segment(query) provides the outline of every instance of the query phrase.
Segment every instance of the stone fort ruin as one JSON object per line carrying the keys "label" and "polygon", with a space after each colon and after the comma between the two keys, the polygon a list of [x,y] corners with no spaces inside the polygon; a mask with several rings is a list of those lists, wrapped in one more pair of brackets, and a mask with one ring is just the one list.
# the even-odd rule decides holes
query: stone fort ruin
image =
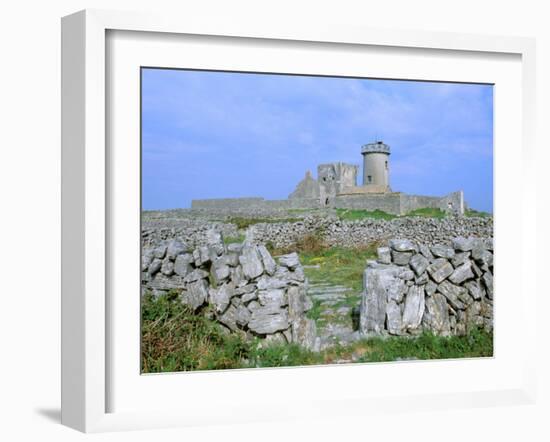
{"label": "stone fort ruin", "polygon": [[431,196],[413,195],[392,191],[389,184],[390,160],[390,146],[379,140],[362,146],[361,153],[363,157],[363,185],[357,185],[358,166],[341,162],[321,164],[317,168],[317,179],[313,178],[309,170],[286,200],[266,200],[260,197],[192,200],[192,209],[203,210],[256,210],[340,208],[345,209],[379,210],[396,215],[404,215],[419,208],[434,208],[452,212],[460,215],[464,214],[465,204],[462,190],[443,196]]}

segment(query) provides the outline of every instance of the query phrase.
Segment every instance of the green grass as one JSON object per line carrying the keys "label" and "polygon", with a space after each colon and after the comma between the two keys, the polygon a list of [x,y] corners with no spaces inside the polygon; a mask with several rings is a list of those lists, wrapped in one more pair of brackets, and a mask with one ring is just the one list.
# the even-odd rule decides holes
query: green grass
{"label": "green grass", "polygon": [[481,217],[485,218],[488,217],[492,217],[492,214],[487,212],[474,210],[475,209],[467,209],[465,212],[465,216],[468,217]]}
{"label": "green grass", "polygon": [[442,219],[440,218],[445,218],[446,214],[446,212],[438,208],[419,208],[421,209],[416,209],[407,213],[405,216],[411,217],[415,216],[424,217],[435,218]]}
{"label": "green grass", "polygon": [[391,337],[385,339],[379,338],[371,338],[365,342],[365,354],[359,358],[359,362],[377,362],[394,361],[398,359],[418,359],[422,360],[433,359],[447,359],[471,357],[491,357],[493,353],[493,334],[475,328],[466,336],[439,337],[427,332],[413,338]]}
{"label": "green grass", "polygon": [[225,237],[224,238],[224,244],[229,245],[227,244],[237,243],[241,243],[245,240],[245,236],[246,235],[242,234],[235,237],[229,237],[231,236]]}
{"label": "green grass", "polygon": [[318,266],[318,268],[305,268],[306,276],[314,283],[320,283],[327,282],[336,285],[340,285],[351,288],[358,293],[362,288],[362,279],[367,259],[374,259],[376,256],[376,245],[364,248],[354,248],[332,247],[313,252],[300,252],[300,259],[303,265],[310,266]]}
{"label": "green grass", "polygon": [[300,218],[295,218],[291,217],[276,219],[278,218],[259,218],[237,217],[231,217],[225,222],[231,223],[236,225],[238,229],[245,229],[255,224],[264,223],[280,223],[287,222],[291,223],[300,221],[304,221]]}
{"label": "green grass", "polygon": [[370,211],[366,210],[358,209],[335,209],[336,213],[340,220],[350,221],[354,221],[363,219],[367,218],[376,219],[384,219],[388,220],[393,219],[397,217],[396,215],[389,214],[383,211],[379,210]]}
{"label": "green grass", "polygon": [[352,356],[359,362],[370,362],[391,361],[401,359],[436,359],[493,356],[492,334],[479,330],[473,330],[468,336],[440,337],[425,333],[417,337],[407,337],[371,338],[362,340],[347,346],[337,346],[318,353],[311,352],[295,344],[274,344],[268,345],[260,339],[245,340],[241,334],[225,334],[217,323],[207,317],[204,313],[193,313],[190,309],[179,302],[176,291],[156,299],[148,294],[142,298],[142,372],[148,373],[241,368],[298,366],[327,364],[342,360],[350,360]]}

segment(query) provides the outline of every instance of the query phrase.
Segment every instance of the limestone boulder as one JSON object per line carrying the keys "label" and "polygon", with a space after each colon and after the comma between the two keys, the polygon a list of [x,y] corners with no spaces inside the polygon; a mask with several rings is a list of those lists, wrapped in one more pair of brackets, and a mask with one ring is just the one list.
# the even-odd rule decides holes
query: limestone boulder
{"label": "limestone boulder", "polygon": [[408,331],[417,329],[421,323],[425,306],[424,287],[413,285],[409,289],[406,295],[402,321],[402,328]]}
{"label": "limestone boulder", "polygon": [[242,253],[239,258],[240,263],[242,267],[244,277],[250,280],[259,277],[264,271],[264,269],[261,257],[257,247],[251,244],[246,244],[243,248]]}
{"label": "limestone boulder", "polygon": [[454,269],[447,259],[442,258],[438,258],[427,267],[427,271],[432,278],[436,283],[440,283],[443,281],[453,273]]}
{"label": "limestone boulder", "polygon": [[188,284],[186,291],[182,292],[181,297],[183,303],[188,305],[194,310],[196,310],[202,306],[206,302],[208,295],[208,284],[204,279],[200,279],[195,281]]}

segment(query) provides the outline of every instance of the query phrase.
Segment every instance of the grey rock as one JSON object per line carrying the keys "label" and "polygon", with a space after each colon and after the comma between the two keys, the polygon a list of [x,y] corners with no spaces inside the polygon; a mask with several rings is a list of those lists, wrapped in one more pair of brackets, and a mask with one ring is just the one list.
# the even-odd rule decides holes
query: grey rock
{"label": "grey rock", "polygon": [[303,316],[304,313],[308,311],[312,308],[313,304],[309,297],[307,296],[305,288],[296,286],[290,286],[287,291],[288,306],[289,316],[291,320],[297,319]]}
{"label": "grey rock", "polygon": [[167,246],[165,244],[161,244],[154,249],[154,254],[155,258],[161,259],[161,260],[165,257],[166,253]]}
{"label": "grey rock", "polygon": [[287,329],[290,325],[288,319],[287,311],[283,309],[275,309],[268,307],[262,307],[252,310],[251,317],[247,327],[254,332],[261,335],[270,334]]}
{"label": "grey rock", "polygon": [[193,256],[195,260],[195,266],[198,267],[207,264],[211,262],[214,254],[208,246],[202,246],[193,251]]}
{"label": "grey rock", "polygon": [[453,266],[444,258],[438,258],[432,263],[427,267],[427,271],[432,278],[436,283],[440,283],[452,274],[454,270]]}
{"label": "grey rock", "polygon": [[477,281],[469,281],[464,284],[464,286],[472,297],[473,299],[478,300],[482,299],[484,292],[483,288],[482,288],[480,283],[476,280]]}
{"label": "grey rock", "polygon": [[469,256],[472,254],[469,252],[460,252],[455,254],[455,256],[451,259],[451,263],[455,268],[469,261]]}
{"label": "grey rock", "polygon": [[437,284],[430,280],[430,281],[427,282],[424,289],[427,296],[431,296],[435,293],[437,288]]}
{"label": "grey rock", "polygon": [[243,247],[241,256],[239,258],[242,268],[244,277],[250,280],[255,278],[261,275],[264,270],[262,262],[261,257],[256,246],[248,244]]}
{"label": "grey rock", "polygon": [[209,273],[201,269],[196,269],[191,272],[185,276],[184,281],[185,283],[189,283],[204,279],[208,277]]}
{"label": "grey rock", "polygon": [[429,317],[429,328],[436,334],[446,336],[450,335],[451,331],[451,327],[446,299],[441,293],[436,293],[426,299],[426,307],[427,317]]}
{"label": "grey rock", "polygon": [[238,254],[232,253],[227,253],[217,258],[215,261],[221,263],[219,264],[224,264],[231,267],[235,267],[239,265],[239,258]]}
{"label": "grey rock", "polygon": [[235,315],[236,324],[242,327],[246,326],[250,320],[251,316],[250,310],[243,305],[242,305],[237,308]]}
{"label": "grey rock", "polygon": [[195,311],[205,303],[208,296],[208,285],[204,279],[200,279],[187,285],[187,291],[182,293],[181,298],[183,303],[189,305]]}
{"label": "grey rock", "polygon": [[216,260],[212,266],[211,271],[212,277],[215,285],[219,285],[225,280],[229,278],[230,274],[230,267],[222,261],[221,262]]}
{"label": "grey rock", "polygon": [[401,269],[398,275],[400,279],[407,281],[414,279],[415,275],[413,271],[406,268],[401,268]]}
{"label": "grey rock", "polygon": [[379,247],[377,250],[377,258],[379,263],[384,264],[391,264],[391,257],[390,248],[388,247]]}
{"label": "grey rock", "polygon": [[294,252],[289,254],[280,256],[278,259],[279,260],[279,264],[292,270],[296,269],[300,264],[299,257],[297,253]]}
{"label": "grey rock", "polygon": [[419,276],[425,272],[429,264],[429,262],[427,258],[426,258],[421,254],[415,254],[410,260],[409,264],[417,276]]}
{"label": "grey rock", "polygon": [[315,321],[306,317],[302,317],[293,321],[291,330],[292,332],[292,342],[312,351],[318,351],[319,349],[316,345],[317,332],[316,327]]}
{"label": "grey rock", "polygon": [[419,276],[415,278],[415,284],[418,285],[423,285],[428,283],[429,282],[429,278],[427,273],[424,273]]}
{"label": "grey rock", "polygon": [[234,332],[238,329],[237,324],[237,316],[238,308],[232,305],[228,305],[230,306],[224,311],[224,313],[217,316],[217,320],[224,325]]}
{"label": "grey rock", "polygon": [[486,289],[487,295],[488,298],[492,300],[494,295],[493,290],[493,276],[491,272],[488,271],[483,274],[482,279],[484,285]]}
{"label": "grey rock", "polygon": [[141,269],[142,271],[146,271],[152,262],[154,258],[154,250],[152,249],[144,249],[142,254],[141,261]]}
{"label": "grey rock", "polygon": [[431,247],[431,251],[435,257],[445,258],[449,259],[454,257],[455,253],[454,249],[451,247],[443,245],[435,245]]}
{"label": "grey rock", "polygon": [[161,272],[157,272],[155,276],[148,281],[148,287],[160,290],[181,289],[185,287],[185,284],[182,278],[178,277],[177,275],[167,276]]}
{"label": "grey rock", "polygon": [[249,310],[249,311],[253,312],[253,311],[261,308],[261,305],[256,300],[252,300],[252,301],[248,303],[247,307]]}
{"label": "grey rock", "polygon": [[474,278],[474,274],[471,267],[470,261],[468,261],[463,264],[457,267],[449,277],[449,280],[455,284],[460,284],[469,279]]}
{"label": "grey rock", "polygon": [[161,268],[162,264],[162,260],[158,258],[154,258],[152,262],[150,264],[148,268],[148,272],[151,276],[156,274]]}
{"label": "grey rock", "polygon": [[261,257],[263,264],[265,270],[268,275],[272,275],[275,273],[277,265],[271,255],[267,249],[264,245],[259,245],[258,248],[259,253]]}
{"label": "grey rock", "polygon": [[473,272],[477,278],[480,278],[483,274],[483,273],[479,267],[474,263],[476,262],[471,261],[471,265]]}
{"label": "grey rock", "polygon": [[231,281],[235,284],[236,287],[240,287],[246,285],[248,282],[244,275],[243,271],[241,266],[240,265],[230,269],[230,277]]}
{"label": "grey rock", "polygon": [[241,253],[243,246],[241,243],[231,243],[226,246],[228,252],[237,254],[238,255]]}
{"label": "grey rock", "polygon": [[257,287],[256,284],[249,284],[239,287],[238,286],[235,290],[236,295],[242,295],[249,294],[256,291]]}
{"label": "grey rock", "polygon": [[462,287],[453,284],[448,281],[443,281],[437,288],[438,292],[445,296],[449,302],[451,306],[455,309],[464,309],[465,306],[461,299],[465,293],[467,296],[467,290]]}
{"label": "grey rock", "polygon": [[269,277],[264,275],[258,279],[257,284],[258,289],[261,290],[277,289],[284,288],[288,285],[288,281],[280,279],[276,277]]}
{"label": "grey rock", "polygon": [[476,244],[476,239],[471,237],[467,238],[462,237],[458,237],[451,240],[452,245],[455,250],[461,252],[467,252],[472,250]]}
{"label": "grey rock", "polygon": [[181,254],[176,257],[174,264],[174,272],[178,275],[184,277],[192,271],[193,269],[191,265],[194,261],[193,255],[189,254]]}
{"label": "grey rock", "polygon": [[183,243],[177,240],[173,240],[168,243],[166,251],[166,256],[173,261],[174,260],[175,260],[177,256],[181,254],[189,251],[188,247]]}
{"label": "grey rock", "polygon": [[416,246],[412,241],[405,239],[393,239],[389,241],[389,247],[393,250],[399,252],[413,252],[417,251],[417,247]]}
{"label": "grey rock", "polygon": [[174,264],[167,256],[163,261],[162,263],[161,270],[162,273],[167,276],[171,276],[174,272]]}
{"label": "grey rock", "polygon": [[[375,333],[382,333],[385,327],[386,311],[386,305],[388,298],[393,299],[402,295],[399,288],[403,286],[403,282],[398,276],[400,268],[396,266],[389,266],[381,268],[367,268],[364,273],[364,288],[361,299],[359,321],[359,329],[362,334]],[[387,292],[392,292],[389,296]]]}
{"label": "grey rock", "polygon": [[471,251],[471,255],[472,259],[477,260],[479,260],[487,250],[486,250],[484,241],[480,239],[476,238],[475,237],[475,242],[474,246]]}
{"label": "grey rock", "polygon": [[392,249],[391,255],[392,253],[392,259],[394,264],[402,266],[407,265],[408,265],[411,258],[413,254],[413,252],[401,252],[393,250]]}
{"label": "grey rock", "polygon": [[405,300],[405,304],[402,321],[403,330],[415,330],[420,326],[425,307],[424,287],[414,285],[410,287]]}
{"label": "grey rock", "polygon": [[288,299],[284,290],[280,289],[272,289],[270,290],[258,290],[257,294],[260,305],[265,306],[273,306],[279,308],[288,305]]}
{"label": "grey rock", "polygon": [[294,271],[288,273],[288,277],[289,281],[304,282],[306,278],[305,279],[305,274],[302,266],[298,266]]}
{"label": "grey rock", "polygon": [[427,245],[423,244],[422,244],[420,245],[419,246],[419,251],[424,257],[430,261],[434,259],[434,257],[430,250],[430,249]]}
{"label": "grey rock", "polygon": [[244,294],[241,298],[242,302],[246,303],[253,300],[258,299],[258,294],[256,291],[252,291],[252,292]]}
{"label": "grey rock", "polygon": [[228,307],[230,303],[231,299],[235,294],[234,291],[234,287],[230,284],[224,284],[217,288],[209,288],[209,302],[214,306],[216,313],[220,314],[224,312]]}
{"label": "grey rock", "polygon": [[206,234],[206,243],[215,253],[218,256],[222,255],[225,251],[225,247],[222,234],[218,231],[214,229],[209,229]]}
{"label": "grey rock", "polygon": [[388,330],[390,334],[397,335],[402,334],[402,323],[401,310],[395,301],[391,300],[386,304],[387,326]]}

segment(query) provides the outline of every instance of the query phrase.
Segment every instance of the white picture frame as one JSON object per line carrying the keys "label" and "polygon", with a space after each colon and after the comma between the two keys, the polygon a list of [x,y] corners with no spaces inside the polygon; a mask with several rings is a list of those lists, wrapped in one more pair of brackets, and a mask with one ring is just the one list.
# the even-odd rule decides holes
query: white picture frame
{"label": "white picture frame", "polygon": [[[269,26],[244,22],[218,23],[187,18],[93,10],[86,10],[63,18],[62,25],[62,423],[85,432],[209,424],[209,418],[199,406],[194,414],[180,408],[153,410],[109,411],[108,397],[112,387],[109,372],[113,357],[108,338],[108,328],[112,319],[108,295],[108,247],[112,232],[108,227],[113,201],[110,195],[108,141],[106,130],[108,87],[106,73],[108,51],[106,41],[107,32],[150,32],[172,35],[216,36],[227,39],[238,38],[284,41],[288,45],[303,43],[377,47],[381,51],[396,47],[404,50],[425,49],[438,51],[475,54],[481,60],[485,54],[504,54],[519,57],[521,65],[521,120],[514,122],[521,127],[520,150],[524,186],[517,190],[522,205],[519,250],[522,261],[535,248],[535,177],[529,173],[534,158],[535,66],[535,41],[527,38],[384,30],[367,28],[327,27],[311,25],[296,27],[279,23]],[[309,408],[289,403],[287,407],[257,407],[253,413],[238,417],[230,412],[216,416],[218,422],[256,421],[342,414],[367,414],[376,410],[394,411],[412,409],[433,409],[496,405],[504,403],[533,403],[535,390],[534,338],[522,340],[526,347],[520,357],[521,375],[508,385],[460,392],[433,391],[428,394],[391,394],[374,397],[359,394],[355,396],[333,394],[326,399],[314,398]],[[518,304],[523,310],[536,302],[536,280],[526,276],[525,264],[521,269],[521,295]],[[299,371],[270,370],[270,377],[300,376]],[[232,382],[247,375],[244,370],[237,374],[215,373],[218,379],[231,377]],[[534,336],[536,324],[531,321],[523,326],[524,336]],[[366,366],[355,366],[346,373],[358,377]],[[307,368],[322,371],[327,377],[334,368]],[[170,384],[169,376],[164,376],[163,384]],[[441,365],[433,370],[452,369]],[[256,382],[266,382],[264,374]],[[200,375],[195,375],[195,382],[201,382]],[[329,406],[338,403],[336,411]],[[424,369],[417,365],[415,371]]]}

